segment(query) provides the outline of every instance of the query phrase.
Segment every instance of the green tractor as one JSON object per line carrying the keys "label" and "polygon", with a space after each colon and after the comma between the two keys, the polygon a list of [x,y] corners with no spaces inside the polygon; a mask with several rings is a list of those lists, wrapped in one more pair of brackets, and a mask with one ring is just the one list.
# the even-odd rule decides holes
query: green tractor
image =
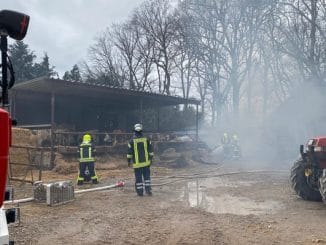
{"label": "green tractor", "polygon": [[316,137],[312,139],[308,140],[306,146],[300,144],[300,152],[301,156],[294,164],[291,170],[291,175],[290,177],[292,186],[295,191],[299,196],[305,200],[314,201],[324,201],[326,204],[326,136],[321,137]]}

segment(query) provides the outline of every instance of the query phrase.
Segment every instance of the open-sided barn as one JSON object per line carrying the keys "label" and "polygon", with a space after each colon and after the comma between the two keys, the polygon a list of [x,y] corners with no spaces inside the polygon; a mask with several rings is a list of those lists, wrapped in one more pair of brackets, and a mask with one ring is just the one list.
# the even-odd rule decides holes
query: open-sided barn
{"label": "open-sided barn", "polygon": [[[179,97],[131,90],[118,88],[114,88],[101,84],[91,84],[80,82],[75,82],[56,79],[41,78],[24,82],[18,84],[12,89],[11,96],[11,110],[13,117],[17,118],[19,125],[51,125],[52,128],[59,125],[64,125],[76,131],[83,131],[92,129],[96,129],[103,132],[117,129],[129,131],[135,122],[143,122],[144,110],[150,108],[156,111],[155,120],[155,127],[154,131],[160,131],[160,108],[168,106],[174,106],[182,104],[193,105],[197,106],[197,123],[198,125],[198,106],[200,101],[193,99],[186,99]],[[197,124],[194,120],[193,125]]]}

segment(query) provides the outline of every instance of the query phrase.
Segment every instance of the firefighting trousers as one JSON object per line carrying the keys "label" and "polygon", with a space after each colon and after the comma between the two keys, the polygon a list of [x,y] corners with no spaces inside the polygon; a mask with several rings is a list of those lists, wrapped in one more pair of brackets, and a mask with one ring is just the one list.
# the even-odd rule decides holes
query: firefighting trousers
{"label": "firefighting trousers", "polygon": [[150,170],[150,166],[146,166],[148,167],[135,168],[134,170],[135,176],[135,188],[138,195],[143,195],[143,187],[145,187],[146,194],[151,192],[151,187]]}
{"label": "firefighting trousers", "polygon": [[94,165],[95,165],[94,162],[80,162],[79,165],[79,173],[78,180],[81,181],[85,181],[87,182],[93,180],[93,181],[95,180],[97,181],[98,179],[97,174],[96,176]]}

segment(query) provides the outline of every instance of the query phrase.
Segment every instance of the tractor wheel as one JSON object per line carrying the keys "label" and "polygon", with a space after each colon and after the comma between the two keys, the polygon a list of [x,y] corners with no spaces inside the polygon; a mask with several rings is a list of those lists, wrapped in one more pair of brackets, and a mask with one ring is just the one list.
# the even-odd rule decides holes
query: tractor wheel
{"label": "tractor wheel", "polygon": [[322,197],[323,202],[326,203],[326,171],[323,171],[323,173],[319,180],[320,182],[320,186],[319,190]]}
{"label": "tractor wheel", "polygon": [[314,201],[321,201],[322,199],[321,195],[318,189],[317,189],[313,187],[309,184],[309,177],[305,177],[305,169],[308,167],[306,162],[302,159],[298,159],[294,164],[291,170],[291,174],[290,178],[292,185],[293,188],[298,195],[305,200]]}

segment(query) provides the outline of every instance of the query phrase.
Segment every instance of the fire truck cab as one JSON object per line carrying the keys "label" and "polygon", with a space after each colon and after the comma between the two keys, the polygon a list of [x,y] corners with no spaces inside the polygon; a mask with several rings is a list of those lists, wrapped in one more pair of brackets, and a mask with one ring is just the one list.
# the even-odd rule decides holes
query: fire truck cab
{"label": "fire truck cab", "polygon": [[3,204],[5,197],[5,192],[7,176],[7,171],[9,156],[9,149],[11,142],[11,119],[9,118],[9,114],[6,110],[0,109],[0,166],[0,245],[9,244],[9,236],[7,222],[6,213],[3,208]]}

